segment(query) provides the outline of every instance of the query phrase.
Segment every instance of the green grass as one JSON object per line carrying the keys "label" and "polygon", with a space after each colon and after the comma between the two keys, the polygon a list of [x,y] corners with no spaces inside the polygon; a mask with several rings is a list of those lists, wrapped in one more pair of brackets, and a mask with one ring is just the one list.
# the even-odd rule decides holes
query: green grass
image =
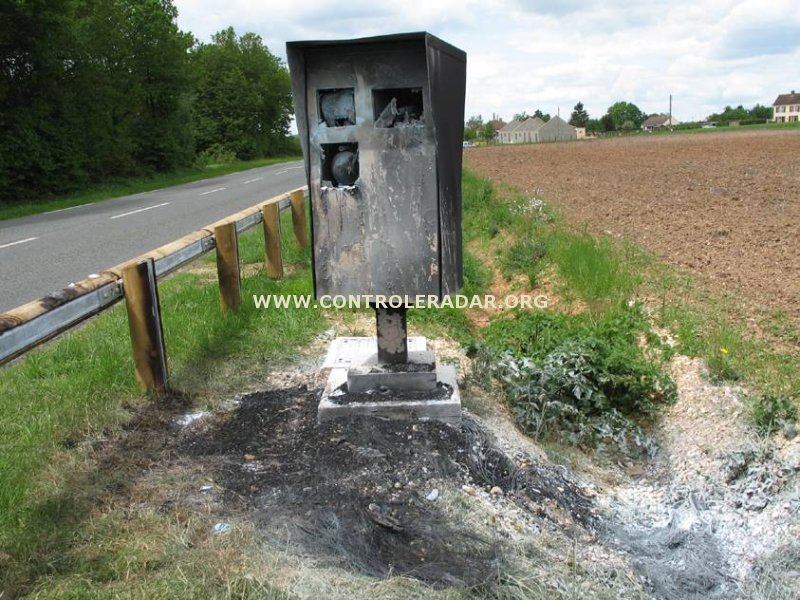
{"label": "green grass", "polygon": [[[800,404],[800,352],[795,341],[796,329],[788,322],[775,317],[774,311],[759,316],[740,298],[707,291],[689,276],[658,276],[662,269],[649,274],[646,285],[653,294],[660,296],[660,304],[654,313],[657,323],[673,332],[678,342],[677,350],[684,354],[703,358],[707,365],[711,379],[717,382],[743,382],[758,396],[773,396],[789,398]],[[750,321],[773,324],[773,327],[762,327],[763,335],[757,335],[747,326]]]}
{"label": "green grass", "polygon": [[98,202],[118,197],[170,187],[278,163],[298,160],[302,157],[293,156],[262,159],[219,165],[214,165],[171,174],[165,174],[142,178],[130,179],[95,187],[88,191],[60,198],[46,199],[42,201],[16,204],[0,203],[0,221]]}
{"label": "green grass", "polygon": [[607,238],[597,238],[585,232],[576,233],[560,228],[551,231],[547,238],[547,254],[555,263],[567,289],[573,291],[592,307],[600,303],[617,303],[627,298],[637,286],[637,278],[617,247]]}
{"label": "green grass", "polygon": [[[87,324],[3,369],[0,391],[0,546],[9,554],[24,554],[26,548],[61,538],[64,522],[71,522],[73,502],[62,494],[61,483],[41,479],[55,453],[83,439],[95,437],[124,423],[129,417],[128,406],[163,400],[142,394],[135,383],[125,307],[121,303]],[[289,213],[283,213],[284,261],[295,273],[280,281],[269,280],[260,272],[242,280],[242,311],[232,314],[221,313],[215,271],[178,274],[159,285],[171,387],[182,398],[201,397],[212,403],[238,392],[249,368],[261,368],[293,356],[324,327],[325,321],[321,311],[313,309],[257,310],[249,299],[254,294],[311,294],[310,251],[298,249],[293,239]],[[240,239],[243,263],[263,262],[263,237],[259,227]]]}
{"label": "green grass", "polygon": [[[797,347],[798,328],[785,313],[776,310],[754,314],[743,299],[705,288],[687,273],[663,263],[635,244],[569,229],[553,208],[529,211],[530,202],[514,190],[494,189],[490,183],[466,172],[465,177],[465,205],[476,213],[465,219],[465,239],[476,239],[482,248],[497,245],[496,266],[507,280],[523,273],[532,285],[545,273],[556,280],[554,288],[569,315],[546,311],[499,314],[478,337],[498,351],[508,349],[541,360],[569,340],[604,338],[603,328],[618,326],[613,336],[645,336],[665,358],[671,353],[657,341],[648,321],[671,331],[677,341],[677,352],[704,359],[713,382],[743,382],[753,393],[753,425],[762,430],[771,413],[787,414],[790,419],[796,413],[782,409],[784,400],[800,405],[800,352]],[[647,299],[648,317],[644,321],[632,316],[637,300]],[[755,335],[747,323],[757,321],[767,337]]]}
{"label": "green grass", "polygon": [[635,130],[628,132],[610,132],[606,135],[610,138],[621,136],[626,137],[642,135],[647,136],[677,135],[684,134],[704,134],[716,132],[739,132],[757,130],[790,130],[800,128],[800,122],[775,123],[767,122],[769,123],[734,126],[721,126],[710,128],[682,128],[679,126],[671,130],[667,129],[659,129],[652,132],[647,132],[639,130]]}

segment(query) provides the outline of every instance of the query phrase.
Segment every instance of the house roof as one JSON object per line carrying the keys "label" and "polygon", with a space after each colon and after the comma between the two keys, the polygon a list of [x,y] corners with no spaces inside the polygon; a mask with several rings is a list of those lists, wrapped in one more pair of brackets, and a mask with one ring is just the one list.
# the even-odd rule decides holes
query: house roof
{"label": "house roof", "polygon": [[493,126],[497,131],[501,130],[505,127],[506,123],[501,119],[495,119],[490,122],[494,125]]}
{"label": "house roof", "polygon": [[518,120],[513,120],[507,124],[499,131],[502,133],[506,133],[514,131],[523,123]]}
{"label": "house roof", "polygon": [[779,95],[773,104],[773,106],[778,106],[796,104],[800,104],[800,94],[796,93],[793,89],[792,92],[788,94],[783,94]]}
{"label": "house roof", "polygon": [[520,131],[526,131],[533,132],[538,130],[544,125],[544,121],[543,121],[538,117],[531,117],[523,121],[518,129]]}
{"label": "house roof", "polygon": [[556,115],[554,116],[540,127],[540,132],[549,131],[553,129],[564,129],[568,128],[574,130],[575,128],[563,119]]}
{"label": "house roof", "polygon": [[649,117],[645,120],[642,126],[645,128],[652,127],[657,127],[662,126],[666,124],[670,117],[663,115],[658,115]]}

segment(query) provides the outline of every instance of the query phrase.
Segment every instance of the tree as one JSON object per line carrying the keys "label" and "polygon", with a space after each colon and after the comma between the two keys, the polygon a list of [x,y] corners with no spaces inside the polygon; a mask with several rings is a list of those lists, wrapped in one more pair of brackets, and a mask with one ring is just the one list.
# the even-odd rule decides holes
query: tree
{"label": "tree", "polygon": [[481,130],[484,126],[484,122],[481,115],[474,115],[468,119],[465,125],[464,136],[464,140],[469,141],[473,141],[478,138]]}
{"label": "tree", "polygon": [[531,117],[524,111],[522,111],[522,112],[514,114],[513,119],[511,120],[518,121],[524,121]]}
{"label": "tree", "polygon": [[0,132],[0,200],[36,199],[55,193],[63,194],[109,178],[170,169],[189,163],[194,153],[190,133],[190,93],[187,64],[187,50],[192,44],[191,36],[177,29],[175,9],[171,0],[32,0],[0,3]]}
{"label": "tree", "polygon": [[750,119],[759,119],[768,120],[773,117],[773,111],[772,107],[756,104],[750,111]]}
{"label": "tree", "polygon": [[466,123],[466,128],[476,131],[483,127],[484,123],[482,115],[474,115],[469,118]]}
{"label": "tree", "polygon": [[545,122],[550,121],[551,117],[549,113],[543,113],[540,109],[536,109],[534,113],[533,117],[537,117],[541,119],[541,120]]}
{"label": "tree", "polygon": [[197,153],[222,148],[232,152],[240,159],[245,160],[281,152],[286,140],[292,111],[291,85],[288,71],[277,56],[271,54],[258,35],[248,32],[239,38],[231,27],[214,35],[210,44],[198,44],[191,54],[195,86],[194,128]]}
{"label": "tree", "polygon": [[589,120],[588,112],[584,109],[584,105],[579,101],[575,106],[570,118],[569,123],[575,127],[586,127]]}
{"label": "tree", "polygon": [[589,118],[586,123],[586,129],[588,133],[596,133],[605,131],[601,119]]}
{"label": "tree", "polygon": [[613,125],[613,130],[630,129],[640,128],[647,116],[634,104],[625,101],[621,101],[614,104],[608,108],[607,115]]}
{"label": "tree", "polygon": [[610,114],[606,113],[600,120],[601,129],[605,132],[614,131],[616,127],[613,119]]}
{"label": "tree", "polygon": [[496,134],[494,123],[490,121],[481,128],[479,132],[479,137],[484,140],[488,142],[493,140]]}
{"label": "tree", "polygon": [[735,120],[742,121],[749,119],[766,120],[772,118],[772,108],[757,104],[751,109],[747,109],[740,105],[736,107],[725,106],[724,110],[719,113],[715,113],[708,116],[707,120],[719,122],[727,122]]}

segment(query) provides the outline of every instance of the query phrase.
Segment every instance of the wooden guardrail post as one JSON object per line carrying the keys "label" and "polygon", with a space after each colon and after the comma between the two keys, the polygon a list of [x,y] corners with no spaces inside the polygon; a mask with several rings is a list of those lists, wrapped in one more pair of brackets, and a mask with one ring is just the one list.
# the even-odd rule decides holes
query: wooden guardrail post
{"label": "wooden guardrail post", "polygon": [[224,311],[238,311],[241,304],[241,288],[238,237],[235,222],[217,226],[214,230],[216,245],[217,268],[221,303]]}
{"label": "wooden guardrail post", "polygon": [[282,260],[281,249],[280,214],[279,204],[275,202],[262,206],[263,227],[264,228],[266,261],[265,265],[267,277],[278,279],[282,278],[284,273]]}
{"label": "wooden guardrail post", "polygon": [[151,257],[136,264],[131,265],[123,269],[122,276],[132,343],[134,361],[137,380],[146,390],[163,391],[167,389],[167,380],[168,376],[155,268],[155,263]]}
{"label": "wooden guardrail post", "polygon": [[301,189],[293,191],[290,195],[290,200],[294,233],[299,246],[304,249],[308,244],[306,223],[304,191]]}

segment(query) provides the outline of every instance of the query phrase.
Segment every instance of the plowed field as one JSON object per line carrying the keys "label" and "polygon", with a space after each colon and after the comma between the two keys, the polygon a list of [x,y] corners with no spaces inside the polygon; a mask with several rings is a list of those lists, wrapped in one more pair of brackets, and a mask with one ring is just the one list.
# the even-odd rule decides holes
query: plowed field
{"label": "plowed field", "polygon": [[530,195],[545,198],[576,224],[586,223],[592,231],[631,238],[668,262],[690,269],[716,286],[739,294],[762,307],[784,309],[796,322],[800,321],[800,130],[696,134],[608,139],[568,143],[476,148],[465,152],[465,163],[478,173],[497,182],[512,184]]}

